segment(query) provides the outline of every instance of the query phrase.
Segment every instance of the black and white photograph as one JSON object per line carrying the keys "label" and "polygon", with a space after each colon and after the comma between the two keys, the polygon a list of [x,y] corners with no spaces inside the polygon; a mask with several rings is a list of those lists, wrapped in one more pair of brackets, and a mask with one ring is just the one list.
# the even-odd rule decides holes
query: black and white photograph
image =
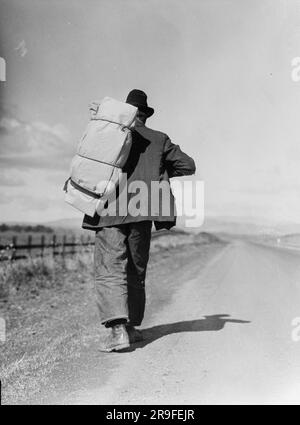
{"label": "black and white photograph", "polygon": [[0,405],[7,406],[87,405],[105,409],[102,418],[106,422],[152,422],[156,420],[199,423],[202,405],[300,405],[300,0],[0,0]]}

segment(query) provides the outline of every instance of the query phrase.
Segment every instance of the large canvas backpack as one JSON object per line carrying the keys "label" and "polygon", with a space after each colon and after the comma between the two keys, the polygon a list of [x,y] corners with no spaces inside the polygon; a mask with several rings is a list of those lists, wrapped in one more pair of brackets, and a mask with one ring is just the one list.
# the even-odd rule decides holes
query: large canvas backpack
{"label": "large canvas backpack", "polygon": [[131,147],[131,133],[130,129],[133,125],[137,114],[137,108],[129,104],[118,101],[109,97],[105,97],[101,102],[93,102],[90,106],[91,118],[83,135],[78,145],[77,151],[76,155],[72,158],[70,177],[65,184],[65,189],[66,193],[65,198],[66,202],[86,214],[93,217],[96,213],[101,213],[108,198],[116,188],[121,173],[129,154]]}

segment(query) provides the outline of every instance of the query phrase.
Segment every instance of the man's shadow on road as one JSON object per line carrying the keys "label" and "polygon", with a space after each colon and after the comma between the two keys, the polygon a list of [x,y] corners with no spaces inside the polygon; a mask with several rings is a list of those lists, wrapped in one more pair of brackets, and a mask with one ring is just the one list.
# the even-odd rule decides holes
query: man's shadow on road
{"label": "man's shadow on road", "polygon": [[168,335],[177,333],[186,332],[193,332],[216,331],[223,329],[226,323],[240,323],[238,324],[252,323],[249,321],[230,318],[230,315],[226,314],[217,314],[213,315],[202,316],[205,318],[196,320],[184,321],[161,325],[154,326],[150,328],[143,329],[142,331],[144,339],[143,341],[134,344],[127,349],[121,351],[131,352],[138,348],[142,348],[158,339]]}

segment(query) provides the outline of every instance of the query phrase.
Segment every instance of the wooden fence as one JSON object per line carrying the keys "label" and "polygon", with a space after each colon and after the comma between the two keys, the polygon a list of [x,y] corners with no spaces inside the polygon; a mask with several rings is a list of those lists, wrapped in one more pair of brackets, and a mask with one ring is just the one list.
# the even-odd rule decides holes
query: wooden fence
{"label": "wooden fence", "polygon": [[[47,241],[45,235],[41,235],[40,239],[40,243],[33,242],[32,235],[28,235],[26,243],[22,242],[18,243],[18,236],[13,236],[11,244],[0,244],[0,261],[8,260],[12,261],[22,259],[37,257],[43,257],[47,255],[58,256],[64,256],[68,254],[74,254],[78,252],[78,248],[87,250],[88,251],[90,247],[94,245],[94,238],[89,235],[86,237],[82,236],[79,238],[74,235],[69,235],[71,236],[64,235],[59,239],[56,234],[53,234],[52,238]],[[152,237],[153,238],[176,232],[165,230],[161,230],[157,232],[153,232]],[[182,232],[176,231],[177,234]]]}
{"label": "wooden fence", "polygon": [[6,245],[0,244],[0,261],[9,260],[14,261],[12,260],[24,259],[30,257],[43,257],[46,255],[58,256],[57,255],[65,256],[67,254],[75,254],[79,248],[85,247],[86,249],[90,246],[94,245],[94,242],[89,235],[86,237],[81,236],[80,239],[74,235],[68,236],[64,234],[59,242],[57,235],[53,234],[52,238],[47,241],[45,235],[41,235],[39,243],[33,242],[32,235],[28,235],[26,243],[22,242],[18,242],[18,237],[14,236],[11,243]]}

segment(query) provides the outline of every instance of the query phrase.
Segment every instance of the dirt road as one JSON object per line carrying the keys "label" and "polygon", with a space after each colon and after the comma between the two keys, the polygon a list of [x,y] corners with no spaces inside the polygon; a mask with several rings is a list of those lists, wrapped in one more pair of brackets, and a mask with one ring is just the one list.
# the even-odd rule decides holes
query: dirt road
{"label": "dirt road", "polygon": [[[145,341],[132,347],[128,352],[108,354],[98,352],[98,326],[88,320],[85,324],[86,334],[84,342],[80,347],[80,355],[75,359],[63,362],[52,370],[52,391],[44,390],[35,396],[33,401],[52,403],[82,404],[174,404],[193,403],[197,404],[218,403],[300,403],[300,343],[292,339],[292,320],[300,315],[300,252],[263,246],[239,241],[232,241],[225,247],[215,249],[201,259],[196,249],[177,251],[175,258],[160,258],[161,264],[153,263],[149,273],[153,284],[148,297],[148,312],[143,325]],[[163,271],[157,282],[158,275],[152,271],[161,266]]]}
{"label": "dirt road", "polygon": [[130,352],[116,355],[123,358],[111,375],[105,385],[67,398],[64,402],[97,403],[197,403],[300,403],[300,342],[293,341],[291,321],[300,314],[300,257],[298,253],[234,241],[222,251],[202,270],[194,269],[194,277],[185,281],[174,297],[173,301],[144,324],[146,341]]}

